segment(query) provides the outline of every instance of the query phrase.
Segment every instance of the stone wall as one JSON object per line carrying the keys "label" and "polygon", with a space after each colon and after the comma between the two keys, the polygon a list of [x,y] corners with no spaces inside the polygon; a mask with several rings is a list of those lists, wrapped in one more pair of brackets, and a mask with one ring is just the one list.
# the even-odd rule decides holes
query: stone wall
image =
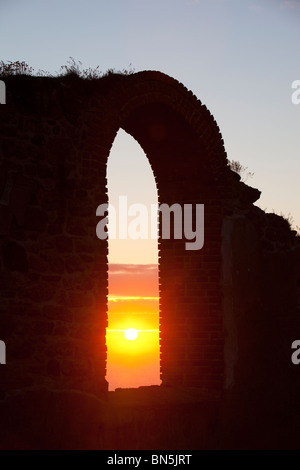
{"label": "stone wall", "polygon": [[[163,386],[175,390],[196,389],[204,400],[213,396],[218,400],[219,424],[233,422],[232,443],[238,434],[241,423],[236,416],[259,414],[271,392],[273,399],[268,401],[270,413],[300,385],[290,360],[290,346],[300,325],[297,313],[297,297],[299,290],[299,241],[284,219],[272,214],[268,215],[253,205],[260,193],[240,182],[238,176],[229,170],[222,139],[218,126],[205,106],[179,82],[159,72],[143,72],[131,75],[111,75],[97,80],[85,81],[76,77],[42,78],[23,76],[9,77],[6,82],[7,104],[0,109],[0,206],[1,278],[0,339],[6,342],[7,364],[0,367],[0,399],[6,410],[19,404],[36,405],[40,415],[51,413],[51,398],[45,399],[45,394],[82,398],[84,411],[87,400],[107,400],[105,330],[107,323],[107,243],[96,238],[96,207],[107,201],[106,162],[117,131],[122,128],[137,140],[147,155],[157,183],[159,203],[205,204],[205,246],[199,251],[185,251],[184,240],[160,240],[159,249],[161,376]],[[55,443],[47,430],[43,442]],[[55,417],[59,408],[57,404],[53,408]],[[252,405],[244,406],[250,396]],[[17,424],[12,420],[11,433]],[[107,440],[98,446],[109,446]]]}

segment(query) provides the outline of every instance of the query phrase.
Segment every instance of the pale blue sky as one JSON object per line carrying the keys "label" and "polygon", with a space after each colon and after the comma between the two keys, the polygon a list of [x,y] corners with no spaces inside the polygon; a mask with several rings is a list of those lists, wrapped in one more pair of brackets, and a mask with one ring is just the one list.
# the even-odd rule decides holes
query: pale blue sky
{"label": "pale blue sky", "polygon": [[[262,0],[54,0],[0,0],[0,60],[24,60],[36,70],[43,69],[53,73],[69,60],[70,56],[82,62],[84,67],[95,67],[99,65],[101,70],[129,68],[130,63],[135,70],[159,70],[179,80],[203,102],[213,114],[220,127],[229,159],[238,160],[256,174],[248,183],[262,191],[260,207],[293,215],[296,225],[300,226],[300,183],[300,105],[291,104],[292,82],[300,79],[300,1]],[[117,147],[126,149],[127,143],[124,138]]]}

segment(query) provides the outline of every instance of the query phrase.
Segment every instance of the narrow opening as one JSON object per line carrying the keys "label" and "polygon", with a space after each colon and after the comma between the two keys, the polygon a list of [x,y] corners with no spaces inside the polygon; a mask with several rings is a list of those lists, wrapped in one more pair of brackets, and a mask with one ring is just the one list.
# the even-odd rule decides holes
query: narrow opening
{"label": "narrow opening", "polygon": [[160,384],[159,321],[158,255],[157,226],[157,212],[158,196],[154,176],[147,157],[138,143],[124,131],[120,129],[112,146],[107,165],[107,172],[109,207],[108,239],[109,245],[109,266],[108,325],[106,337],[107,349],[107,379],[110,391],[120,388],[128,388]]}

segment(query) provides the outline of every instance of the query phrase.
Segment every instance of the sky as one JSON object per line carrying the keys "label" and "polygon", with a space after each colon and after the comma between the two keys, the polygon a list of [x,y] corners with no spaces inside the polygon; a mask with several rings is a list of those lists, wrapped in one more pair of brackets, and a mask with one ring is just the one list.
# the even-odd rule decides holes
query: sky
{"label": "sky", "polygon": [[[112,204],[116,211],[116,218],[115,223],[116,239],[109,238],[109,262],[120,264],[149,264],[158,263],[158,243],[157,239],[151,238],[151,227],[157,226],[157,220],[153,217],[151,225],[151,204],[158,204],[157,189],[152,170],[149,162],[143,150],[134,138],[121,129],[120,129],[116,137],[110,152],[107,165],[107,171],[109,203]],[[129,208],[134,204],[143,204],[148,215],[145,219],[147,224],[147,239],[120,239],[119,234],[120,225],[119,218],[122,207],[120,204],[120,196],[126,196],[126,203],[129,213]],[[132,221],[137,220],[138,212],[136,216],[127,216],[128,230]],[[109,224],[108,226],[108,232],[112,235]],[[113,215],[109,213],[109,221]]]}
{"label": "sky", "polygon": [[[86,68],[98,66],[104,72],[109,69],[159,70],[179,80],[205,104],[214,116],[220,128],[229,160],[239,160],[254,176],[246,182],[261,190],[262,194],[257,204],[265,210],[293,217],[295,225],[300,226],[299,186],[300,162],[300,105],[292,102],[292,82],[300,79],[300,1],[261,0],[53,0],[0,0],[0,59],[6,61],[26,61],[35,71],[44,70],[54,74],[72,57]],[[112,176],[122,166],[122,176],[129,178],[133,163],[126,168],[124,156],[131,152],[134,163],[138,160],[138,144],[130,142],[130,137],[120,131],[114,146],[119,149],[119,155],[110,166]],[[140,249],[148,255],[141,259],[140,263],[155,263],[155,249]],[[146,163],[138,179],[149,178],[149,168]],[[122,257],[111,258],[113,262],[136,262],[126,258]],[[152,186],[145,198],[151,201],[155,193]]]}

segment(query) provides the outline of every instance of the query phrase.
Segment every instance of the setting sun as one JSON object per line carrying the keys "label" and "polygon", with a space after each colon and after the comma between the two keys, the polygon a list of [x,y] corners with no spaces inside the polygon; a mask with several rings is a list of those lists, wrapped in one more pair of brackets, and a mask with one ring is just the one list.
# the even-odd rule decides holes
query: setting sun
{"label": "setting sun", "polygon": [[137,387],[143,385],[160,385],[160,369],[159,360],[160,356],[159,337],[158,297],[108,296],[108,316],[109,320],[106,332],[107,356],[107,379],[109,383],[109,390],[114,390],[119,387],[125,388],[130,387]]}
{"label": "setting sun", "polygon": [[138,330],[131,328],[125,330],[124,335],[127,340],[135,340],[138,336]]}

